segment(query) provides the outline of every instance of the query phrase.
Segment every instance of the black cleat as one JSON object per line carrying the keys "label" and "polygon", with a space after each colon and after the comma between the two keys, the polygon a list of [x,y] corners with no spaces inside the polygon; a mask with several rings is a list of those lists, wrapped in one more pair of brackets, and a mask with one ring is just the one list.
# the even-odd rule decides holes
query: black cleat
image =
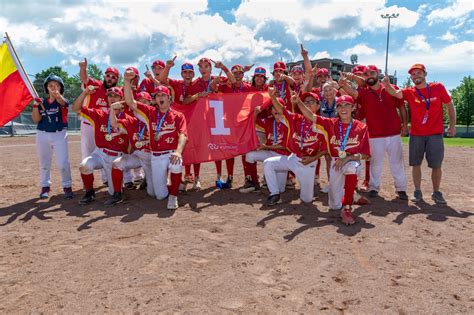
{"label": "black cleat", "polygon": [[378,191],[374,190],[371,190],[369,193],[369,197],[372,198],[374,198],[378,196]]}
{"label": "black cleat", "polygon": [[268,206],[272,206],[277,204],[279,202],[280,198],[280,194],[276,194],[274,195],[270,195],[267,199],[266,205]]}
{"label": "black cleat", "polygon": [[112,206],[116,204],[121,203],[123,200],[122,193],[120,192],[114,192],[114,194],[113,195],[109,197],[109,199],[104,202],[104,205],[108,206]]}
{"label": "black cleat", "polygon": [[406,192],[404,191],[398,191],[397,194],[399,199],[402,200],[408,200],[409,198]]}
{"label": "black cleat", "polygon": [[84,196],[79,202],[79,204],[84,205],[86,205],[90,203],[95,200],[95,191],[92,189],[88,191],[87,190]]}

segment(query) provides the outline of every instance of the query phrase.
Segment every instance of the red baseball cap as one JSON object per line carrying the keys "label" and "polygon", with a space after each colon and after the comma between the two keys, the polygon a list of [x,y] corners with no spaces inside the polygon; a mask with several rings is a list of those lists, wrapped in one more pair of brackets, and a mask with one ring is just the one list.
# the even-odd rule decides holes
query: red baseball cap
{"label": "red baseball cap", "polygon": [[275,63],[273,67],[273,71],[279,70],[286,71],[287,69],[286,65],[283,61],[279,61]]}
{"label": "red baseball cap", "polygon": [[136,94],[136,96],[137,99],[144,99],[150,101],[152,101],[152,99],[149,93],[145,91],[143,91]]}
{"label": "red baseball cap", "polygon": [[155,96],[158,94],[164,94],[168,96],[171,96],[170,91],[166,86],[162,85],[158,86],[157,86],[152,94]]}
{"label": "red baseball cap", "polygon": [[328,76],[329,74],[329,73],[328,69],[324,68],[320,68],[319,70],[318,68],[317,75],[316,74],[317,78],[319,76]]}
{"label": "red baseball cap", "polygon": [[156,67],[165,68],[165,64],[164,61],[160,60],[155,60],[152,64],[152,68]]}
{"label": "red baseball cap", "polygon": [[126,71],[131,70],[132,70],[136,76],[136,78],[140,79],[139,78],[139,72],[137,68],[135,67],[130,67],[126,68]]}
{"label": "red baseball cap", "polygon": [[311,92],[306,92],[302,94],[301,99],[303,102],[307,97],[311,97],[310,96],[314,98],[315,100],[319,102],[320,100],[319,96],[315,93]]}
{"label": "red baseball cap", "polygon": [[244,72],[244,68],[241,65],[237,64],[233,66],[232,65],[231,71],[232,73],[237,72]]}
{"label": "red baseball cap", "polygon": [[200,65],[202,63],[208,63],[212,68],[212,63],[210,59],[208,58],[204,58],[206,57],[202,58],[199,60],[198,65]]}
{"label": "red baseball cap", "polygon": [[109,73],[113,73],[116,77],[117,75],[117,79],[119,76],[119,72],[117,68],[113,67],[108,67],[105,72],[105,74]]}
{"label": "red baseball cap", "polygon": [[266,77],[266,69],[262,67],[259,67],[255,68],[254,72],[254,76],[259,75],[264,75],[262,76]]}
{"label": "red baseball cap", "polygon": [[354,100],[351,96],[347,95],[343,95],[339,97],[337,97],[336,102],[336,106],[343,103],[348,103],[352,105],[355,105]]}
{"label": "red baseball cap", "polygon": [[410,75],[412,71],[416,69],[419,69],[425,72],[426,74],[426,67],[422,64],[416,64],[412,65],[408,71],[408,72]]}
{"label": "red baseball cap", "polygon": [[358,72],[365,73],[365,71],[368,69],[363,65],[359,65],[355,66],[352,70],[352,72],[353,74]]}
{"label": "red baseball cap", "polygon": [[373,71],[377,71],[375,72],[380,73],[380,71],[377,66],[373,65],[368,65],[367,64],[366,69],[365,71],[369,71],[367,70]]}
{"label": "red baseball cap", "polygon": [[111,94],[114,94],[121,97],[122,99],[123,97],[123,92],[121,88],[119,87],[112,87],[108,89],[107,88],[106,94],[107,96]]}
{"label": "red baseball cap", "polygon": [[299,72],[300,73],[304,73],[304,70],[302,66],[300,65],[296,65],[291,68],[291,73],[295,73]]}

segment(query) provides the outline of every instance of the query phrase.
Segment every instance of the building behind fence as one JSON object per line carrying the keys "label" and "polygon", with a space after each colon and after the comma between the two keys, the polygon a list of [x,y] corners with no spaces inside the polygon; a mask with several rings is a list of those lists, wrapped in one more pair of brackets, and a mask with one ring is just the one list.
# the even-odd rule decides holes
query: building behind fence
{"label": "building behind fence", "polygon": [[[33,122],[31,113],[22,113],[17,117],[13,121],[8,123],[4,126],[0,128],[0,135],[12,135],[12,128],[13,130],[13,135],[29,135],[36,134],[36,128],[37,124]],[[68,130],[74,132],[79,132],[80,128],[80,121],[78,118],[76,113],[68,113]]]}

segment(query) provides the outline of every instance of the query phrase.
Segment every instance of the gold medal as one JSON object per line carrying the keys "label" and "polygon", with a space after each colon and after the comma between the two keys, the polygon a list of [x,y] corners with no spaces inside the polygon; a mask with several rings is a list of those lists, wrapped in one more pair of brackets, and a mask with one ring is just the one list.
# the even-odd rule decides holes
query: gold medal
{"label": "gold medal", "polygon": [[106,142],[107,141],[111,141],[113,137],[112,136],[111,134],[106,134],[105,137]]}
{"label": "gold medal", "polygon": [[135,144],[136,148],[138,148],[139,149],[143,147],[143,142],[141,141],[137,141]]}
{"label": "gold medal", "polygon": [[157,141],[158,141],[160,137],[158,133],[155,133],[154,136],[154,140]]}
{"label": "gold medal", "polygon": [[338,157],[342,159],[346,157],[347,155],[346,151],[340,150],[338,150]]}

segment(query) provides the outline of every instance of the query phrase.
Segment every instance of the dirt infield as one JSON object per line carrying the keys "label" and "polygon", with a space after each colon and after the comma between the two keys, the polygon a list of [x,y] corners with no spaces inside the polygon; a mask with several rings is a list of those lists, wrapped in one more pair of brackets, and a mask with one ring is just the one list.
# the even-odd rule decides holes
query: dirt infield
{"label": "dirt infield", "polygon": [[[78,206],[81,184],[77,166],[81,160],[79,138],[73,135],[70,139],[70,153],[76,197],[72,200],[63,200],[57,170],[53,172],[53,197],[47,202],[38,200],[38,165],[33,137],[0,138],[1,169],[0,178],[0,313],[281,313],[387,313],[391,314],[422,313],[450,314],[459,313],[474,313],[474,190],[472,186],[474,149],[450,147],[446,149],[442,188],[449,206],[436,206],[429,197],[431,191],[428,170],[424,168],[423,190],[426,202],[417,204],[395,200],[391,177],[385,164],[382,194],[369,205],[356,209],[357,225],[349,227],[343,226],[335,213],[328,212],[327,196],[321,193],[312,206],[300,204],[295,191],[283,194],[283,202],[271,210],[261,206],[267,194],[241,194],[236,190],[243,182],[240,159],[236,163],[236,188],[230,191],[218,191],[213,188],[214,163],[203,164],[203,191],[188,192],[179,197],[181,207],[176,211],[167,211],[165,202],[152,200],[142,191],[126,191],[126,202],[113,208],[102,206],[107,190],[101,188],[96,202],[88,206]],[[409,194],[413,190],[409,174]]]}

